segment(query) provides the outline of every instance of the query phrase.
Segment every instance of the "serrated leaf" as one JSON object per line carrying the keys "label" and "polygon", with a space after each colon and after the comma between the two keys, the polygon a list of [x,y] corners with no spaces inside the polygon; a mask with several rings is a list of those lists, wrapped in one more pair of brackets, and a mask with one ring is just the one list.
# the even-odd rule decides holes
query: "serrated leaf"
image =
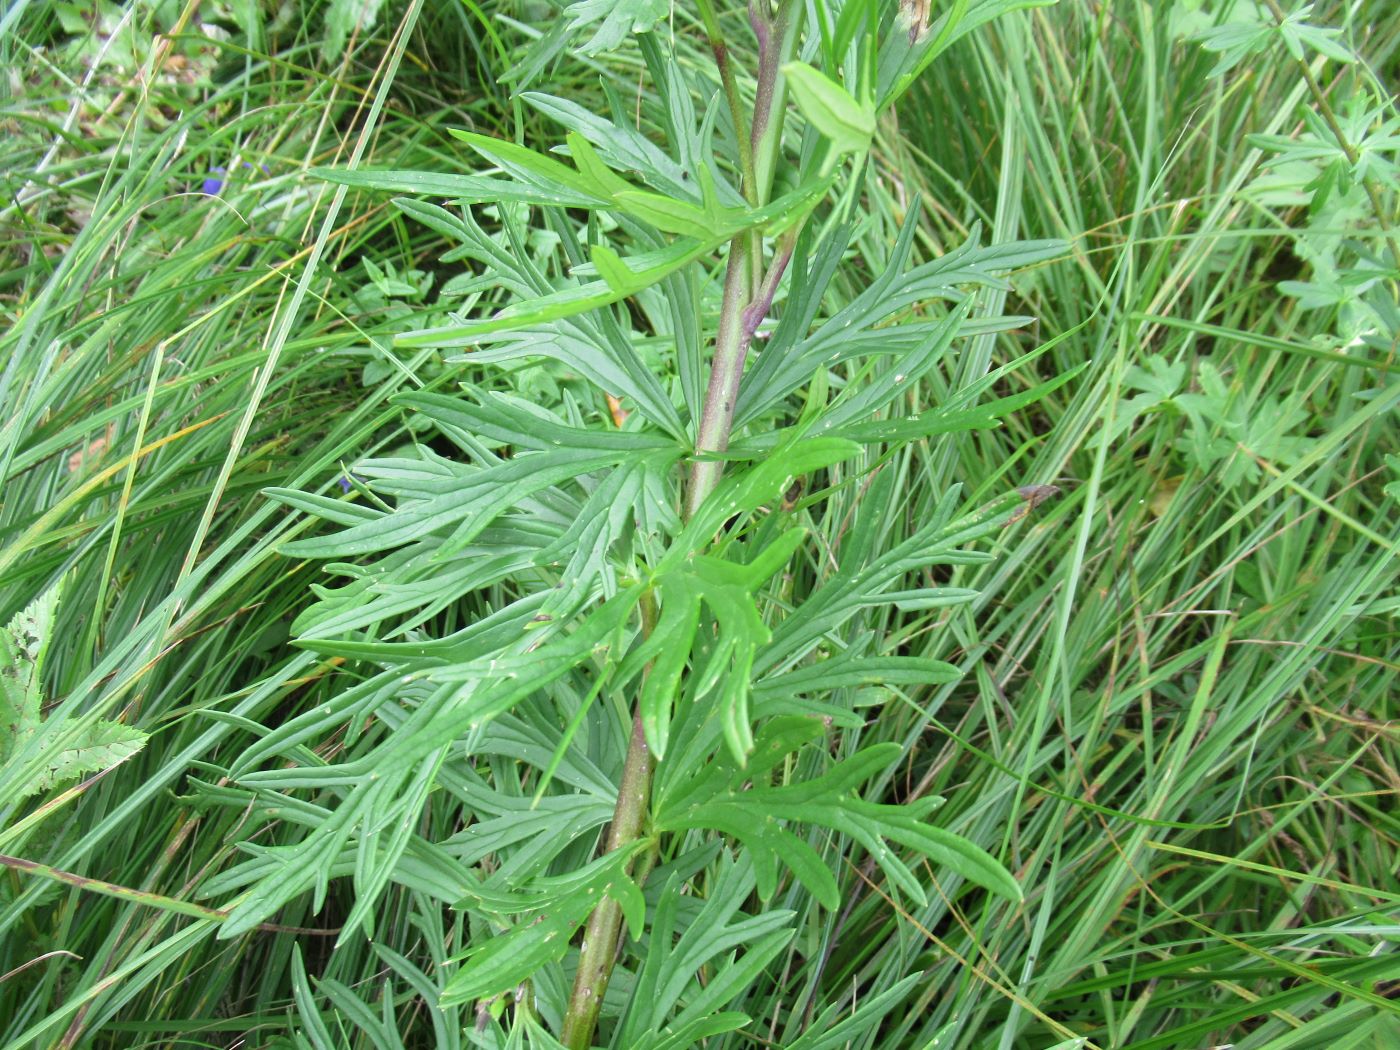
{"label": "serrated leaf", "polygon": [[45,656],[52,633],[59,589],[51,588],[13,616],[10,622],[0,633],[0,760],[7,759],[23,747],[39,728],[42,700],[40,681]]}
{"label": "serrated leaf", "polygon": [[668,0],[581,0],[567,7],[566,12],[570,31],[597,24],[597,29],[578,49],[582,54],[593,55],[613,49],[631,34],[646,32],[668,15],[669,7]]}
{"label": "serrated leaf", "polygon": [[33,771],[16,788],[19,798],[41,792],[86,773],[98,772],[114,767],[140,751],[148,738],[146,733],[118,722],[100,720],[90,723],[76,738],[58,747],[52,743],[53,718],[41,723],[43,666],[53,633],[60,588],[52,587],[15,615],[0,633],[0,763],[6,764],[39,737],[36,754],[28,767]]}
{"label": "serrated leaf", "polygon": [[28,782],[22,790],[27,794],[45,791],[57,784],[84,774],[106,770],[122,763],[140,751],[148,739],[147,734],[133,727],[110,721],[97,721],[73,744],[55,749],[42,749],[40,755],[45,767],[44,772]]}

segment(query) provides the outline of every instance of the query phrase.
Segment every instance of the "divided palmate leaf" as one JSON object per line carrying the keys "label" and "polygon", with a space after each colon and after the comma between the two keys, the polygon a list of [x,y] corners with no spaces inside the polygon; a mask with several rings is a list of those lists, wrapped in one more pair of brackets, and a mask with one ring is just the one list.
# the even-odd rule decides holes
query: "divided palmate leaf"
{"label": "divided palmate leaf", "polygon": [[24,750],[38,737],[37,753],[25,764],[30,771],[20,782],[17,790],[21,797],[41,792],[86,773],[99,772],[114,767],[140,751],[149,737],[145,733],[122,723],[106,720],[90,721],[75,735],[65,733],[56,743],[53,730],[62,728],[51,721],[41,722],[43,665],[52,637],[60,588],[53,586],[16,615],[0,633],[0,766],[18,760]]}
{"label": "divided palmate leaf", "polygon": [[613,49],[629,35],[645,32],[667,16],[670,9],[668,0],[579,0],[566,9],[568,30],[597,25],[596,31],[578,49],[583,54],[592,55]]}
{"label": "divided palmate leaf", "polygon": [[892,842],[920,853],[938,865],[1015,902],[1022,895],[1017,882],[992,856],[968,840],[927,823],[921,818],[942,802],[937,797],[899,806],[863,801],[854,790],[893,763],[903,752],[897,743],[875,745],[839,762],[821,776],[790,785],[765,786],[762,775],[796,747],[822,735],[821,723],[808,719],[779,718],[763,728],[748,767],[723,757],[663,798],[655,823],[660,831],[715,829],[740,840],[752,855],[760,896],[769,900],[776,889],[779,864],[789,869],[800,883],[829,910],[840,906],[836,880],[816,850],[783,825],[806,824],[845,834],[861,844],[894,884],[920,905],[927,901],[923,883],[888,844]]}
{"label": "divided palmate leaf", "polygon": [[441,1003],[448,1005],[492,997],[510,990],[565,954],[575,931],[606,897],[618,901],[633,937],[641,936],[645,906],[640,890],[625,872],[628,864],[644,844],[640,841],[611,852],[569,875],[537,878],[520,887],[503,886],[496,880],[475,882],[460,907],[494,916],[508,928],[469,949],[442,994]]}
{"label": "divided palmate leaf", "polygon": [[[717,205],[703,209],[689,202],[648,191],[635,190],[616,194],[607,202],[660,230],[679,235],[668,247],[631,259],[608,260],[613,278],[568,285],[533,299],[514,303],[489,318],[453,324],[395,336],[394,345],[406,347],[469,346],[487,336],[527,328],[580,315],[620,301],[663,280],[748,229],[783,230],[807,215],[832,183],[832,175],[823,173],[769,204],[750,210],[723,208]],[[534,174],[521,154],[530,154],[529,164],[558,175],[560,170],[571,173],[569,180],[549,182],[562,192],[578,193],[584,185],[604,190],[547,156],[527,150],[512,152],[508,154],[521,169]],[[474,135],[474,143],[487,142],[500,149],[500,140]]]}
{"label": "divided palmate leaf", "polygon": [[[689,1005],[675,1023],[677,1027],[687,1024],[686,1015],[704,1011],[704,987],[696,977],[707,964],[725,970],[725,957],[739,947],[758,951],[771,937],[779,948],[791,937],[792,911],[772,910],[751,917],[741,910],[752,894],[755,884],[751,860],[744,853],[735,858],[726,852],[720,855],[717,874],[699,911],[677,938],[678,912],[682,896],[679,880],[673,875],[660,895],[651,924],[650,940],[630,1008],[620,1032],[619,1045],[638,1048],[657,1046],[676,1006],[689,999]],[[738,1023],[720,1030],[729,1030],[749,1020],[744,1015],[731,1015]],[[720,998],[713,1007],[727,1005]]]}
{"label": "divided palmate leaf", "polygon": [[749,706],[753,662],[759,649],[771,640],[771,634],[755,604],[755,594],[771,576],[782,568],[805,538],[805,530],[793,529],[782,535],[746,564],[733,563],[713,556],[698,555],[651,579],[661,605],[660,618],[646,642],[631,653],[618,674],[625,681],[644,663],[651,660],[651,669],[644,679],[638,706],[649,744],[659,761],[666,755],[673,707],[680,692],[682,677],[694,650],[702,606],[709,612],[713,629],[704,666],[695,668],[688,694],[692,703],[706,703],[716,709],[730,753],[741,764],[754,744]]}

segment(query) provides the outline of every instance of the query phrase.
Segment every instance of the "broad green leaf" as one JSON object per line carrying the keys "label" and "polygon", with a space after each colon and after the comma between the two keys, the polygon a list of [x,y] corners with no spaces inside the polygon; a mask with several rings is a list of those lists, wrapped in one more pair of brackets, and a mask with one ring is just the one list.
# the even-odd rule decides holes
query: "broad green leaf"
{"label": "broad green leaf", "polygon": [[868,149],[875,130],[875,113],[871,107],[856,100],[845,87],[806,63],[793,61],[782,66],[789,90],[802,113],[811,125],[830,141],[834,155],[861,153]]}

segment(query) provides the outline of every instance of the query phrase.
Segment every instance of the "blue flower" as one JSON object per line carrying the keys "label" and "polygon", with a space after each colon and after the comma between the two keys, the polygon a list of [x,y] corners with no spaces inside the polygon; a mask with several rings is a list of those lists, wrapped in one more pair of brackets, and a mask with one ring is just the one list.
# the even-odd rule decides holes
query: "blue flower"
{"label": "blue flower", "polygon": [[222,176],[227,174],[226,168],[220,166],[213,169],[211,175],[204,180],[202,186],[202,193],[206,195],[215,196],[219,194],[224,184],[224,179],[215,176]]}
{"label": "blue flower", "polygon": [[[204,180],[200,191],[205,195],[216,196],[220,194],[224,186],[227,169],[222,166],[215,166]],[[246,161],[242,163],[242,168],[253,169],[252,163]],[[265,174],[269,174],[266,164],[257,166]]]}

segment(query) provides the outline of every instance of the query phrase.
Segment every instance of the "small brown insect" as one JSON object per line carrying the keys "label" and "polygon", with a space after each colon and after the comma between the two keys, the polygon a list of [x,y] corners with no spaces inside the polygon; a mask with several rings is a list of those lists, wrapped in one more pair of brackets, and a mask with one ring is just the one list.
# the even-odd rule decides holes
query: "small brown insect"
{"label": "small brown insect", "polygon": [[784,494],[781,506],[784,512],[789,512],[794,509],[804,490],[804,479],[798,477],[792,483]]}
{"label": "small brown insect", "polygon": [[1018,487],[1017,491],[1024,503],[1008,521],[1007,525],[1013,524],[1023,519],[1041,504],[1058,494],[1060,490],[1056,485],[1030,485]]}

